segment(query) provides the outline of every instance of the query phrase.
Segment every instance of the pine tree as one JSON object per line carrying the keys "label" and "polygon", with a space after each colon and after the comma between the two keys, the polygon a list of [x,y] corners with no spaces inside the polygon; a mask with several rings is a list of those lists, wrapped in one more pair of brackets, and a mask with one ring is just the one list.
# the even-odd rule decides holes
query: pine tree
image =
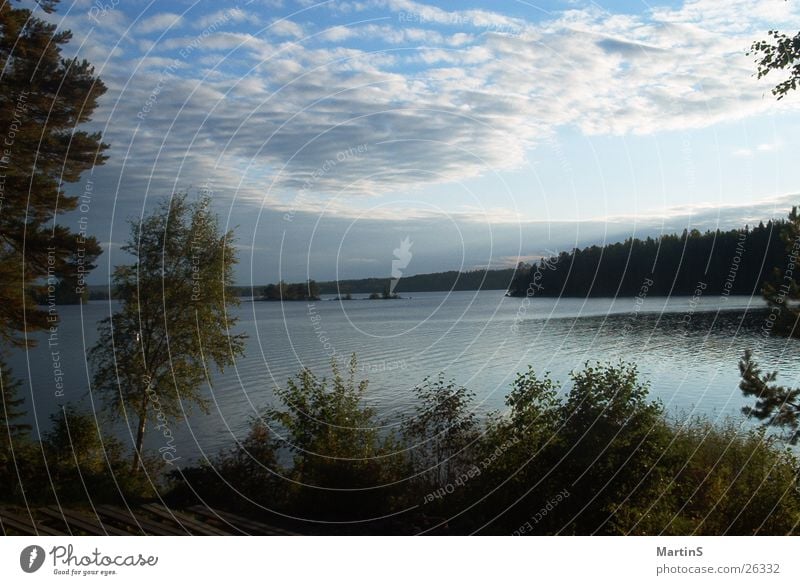
{"label": "pine tree", "polygon": [[763,426],[788,429],[788,441],[794,445],[800,437],[800,390],[781,386],[774,383],[777,378],[777,372],[763,373],[757,363],[753,360],[751,351],[747,350],[739,364],[741,378],[740,387],[745,397],[756,397],[755,407],[743,407],[743,414],[763,422]]}
{"label": "pine tree", "polygon": [[[106,144],[102,143],[100,134],[83,131],[78,128],[90,120],[99,99],[106,89],[88,62],[61,58],[62,47],[71,39],[71,33],[37,18],[31,10],[14,7],[7,1],[0,3],[0,188],[0,299],[0,343],[22,345],[21,331],[29,332],[48,327],[47,312],[35,309],[35,288],[47,277],[58,279],[72,278],[91,269],[101,250],[94,238],[55,223],[57,214],[77,209],[79,198],[65,194],[63,185],[78,181],[84,172],[105,161]],[[57,1],[39,2],[39,8],[51,13]]]}

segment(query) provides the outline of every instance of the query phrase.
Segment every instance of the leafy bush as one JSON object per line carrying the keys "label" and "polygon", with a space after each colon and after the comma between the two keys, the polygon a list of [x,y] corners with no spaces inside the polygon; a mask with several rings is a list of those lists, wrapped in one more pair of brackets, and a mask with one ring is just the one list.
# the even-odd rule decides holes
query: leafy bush
{"label": "leafy bush", "polygon": [[474,394],[452,381],[446,381],[441,373],[436,379],[427,378],[413,390],[415,406],[414,417],[404,419],[402,426],[402,437],[411,469],[415,470],[414,484],[423,492],[429,492],[452,482],[473,465],[476,453],[475,444],[479,437],[480,428],[473,407]]}
{"label": "leafy bush", "polygon": [[676,427],[667,458],[674,473],[667,497],[672,500],[670,521],[660,527],[665,534],[738,535],[771,534],[781,535],[794,532],[800,520],[800,500],[796,478],[797,462],[791,451],[780,448],[776,441],[765,436],[765,430],[744,430],[732,421],[720,425],[701,419],[695,419],[684,425]]}
{"label": "leafy bush", "polygon": [[402,422],[399,434],[392,433],[364,403],[368,383],[355,380],[356,363],[353,358],[345,376],[335,363],[330,382],[305,370],[276,393],[280,406],[266,410],[246,440],[208,465],[182,470],[183,481],[224,503],[235,490],[261,506],[316,521],[331,521],[336,532],[593,534],[780,534],[792,532],[800,517],[795,457],[761,432],[743,432],[732,424],[716,425],[699,418],[677,423],[667,418],[660,403],[648,400],[648,389],[631,364],[590,365],[572,374],[568,388],[530,369],[515,378],[503,413],[493,413],[483,423],[475,416],[473,394],[441,376],[426,380],[415,389],[416,413]]}
{"label": "leafy bush", "polygon": [[27,499],[37,503],[85,504],[118,503],[155,497],[159,489],[164,465],[160,457],[144,458],[145,474],[132,471],[129,453],[119,440],[102,431],[93,415],[68,407],[52,416],[52,428],[39,443],[31,443],[27,448],[27,454],[19,459]]}

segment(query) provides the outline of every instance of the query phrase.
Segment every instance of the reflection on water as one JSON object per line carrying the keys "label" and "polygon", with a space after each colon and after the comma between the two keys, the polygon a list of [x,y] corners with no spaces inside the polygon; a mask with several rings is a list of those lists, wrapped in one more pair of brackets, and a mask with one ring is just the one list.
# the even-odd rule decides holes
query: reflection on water
{"label": "reflection on water", "polygon": [[[763,301],[741,297],[687,298],[648,298],[640,305],[632,299],[520,299],[504,297],[500,291],[452,293],[418,293],[404,299],[274,303],[246,302],[238,309],[240,329],[250,335],[246,355],[231,370],[213,376],[211,415],[195,413],[184,423],[174,425],[178,446],[184,460],[228,446],[246,431],[248,420],[272,401],[272,388],[305,367],[326,375],[331,357],[343,359],[356,352],[361,375],[370,379],[369,399],[390,424],[412,409],[410,389],[426,376],[442,372],[476,392],[481,413],[502,408],[505,394],[516,373],[531,365],[539,372],[549,371],[563,383],[568,373],[589,361],[625,360],[636,363],[643,377],[651,382],[652,396],[660,399],[671,413],[682,414],[698,413],[714,417],[738,414],[744,402],[738,389],[737,361],[747,347],[752,349],[766,368],[780,369],[783,384],[800,384],[795,341],[763,337]],[[90,408],[99,401],[89,390],[86,351],[96,340],[96,323],[115,307],[104,301],[81,306],[62,307],[57,346],[66,383],[65,398]],[[48,416],[59,406],[53,379],[51,350],[42,334],[38,348],[15,354],[10,362],[16,376],[27,381],[27,398],[32,420],[46,429]],[[122,428],[123,438],[133,433]]]}

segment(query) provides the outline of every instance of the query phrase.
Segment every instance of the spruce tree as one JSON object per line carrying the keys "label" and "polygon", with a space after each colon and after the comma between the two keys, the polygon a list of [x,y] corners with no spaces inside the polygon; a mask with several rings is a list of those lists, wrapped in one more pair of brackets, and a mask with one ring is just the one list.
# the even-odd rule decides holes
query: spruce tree
{"label": "spruce tree", "polygon": [[[101,250],[97,241],[79,228],[75,231],[56,223],[57,215],[77,209],[80,197],[65,193],[64,185],[78,181],[84,172],[104,162],[107,145],[102,143],[100,134],[79,129],[91,118],[99,97],[107,90],[87,61],[62,58],[62,49],[71,38],[70,31],[58,31],[56,25],[47,23],[28,9],[15,7],[10,1],[0,2],[0,297],[0,344],[23,345],[19,332],[31,332],[48,327],[47,312],[36,308],[34,295],[45,279],[74,279],[92,269]],[[38,6],[49,13],[54,9],[56,1],[39,2]]]}

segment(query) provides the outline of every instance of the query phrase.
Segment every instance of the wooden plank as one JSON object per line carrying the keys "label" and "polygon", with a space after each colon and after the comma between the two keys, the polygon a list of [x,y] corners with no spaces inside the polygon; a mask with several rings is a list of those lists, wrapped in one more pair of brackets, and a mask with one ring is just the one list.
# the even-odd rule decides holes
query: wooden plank
{"label": "wooden plank", "polygon": [[146,534],[164,536],[168,535],[183,536],[187,534],[185,530],[159,522],[153,520],[141,514],[137,516],[131,511],[121,509],[108,505],[102,505],[97,507],[97,511],[101,516],[106,517],[121,523],[137,528],[137,533],[141,532]]}
{"label": "wooden plank", "polygon": [[67,524],[70,528],[75,528],[91,535],[105,535],[99,528],[97,525],[93,525],[82,520],[71,518],[65,514],[63,510],[54,506],[40,509],[38,511],[45,515],[55,519],[61,520]]}
{"label": "wooden plank", "polygon": [[65,508],[60,509],[51,505],[48,509],[55,513],[61,513],[67,522],[86,531],[94,531],[99,535],[128,536],[131,534],[112,525],[106,526],[98,519],[96,515],[92,516],[88,512],[84,512]]}
{"label": "wooden plank", "polygon": [[232,522],[222,517],[216,513],[216,510],[206,508],[199,505],[188,508],[188,511],[197,516],[202,516],[204,521],[209,521],[221,527],[226,530],[235,530],[244,535],[250,535],[249,528]]}
{"label": "wooden plank", "polygon": [[162,505],[158,504],[145,504],[142,508],[163,518],[172,519],[191,531],[204,535],[212,535],[221,536],[230,535],[230,533],[201,522],[185,514],[169,509]]}
{"label": "wooden plank", "polygon": [[31,512],[37,520],[37,526],[45,526],[49,529],[56,531],[63,536],[70,536],[74,535],[70,525],[65,522],[64,518],[60,515],[56,516],[51,514],[46,514],[42,508],[35,508]]}
{"label": "wooden plank", "polygon": [[2,524],[4,533],[7,526],[26,535],[37,535],[60,536],[64,535],[64,531],[58,531],[45,526],[39,526],[31,519],[10,512],[6,510],[0,510],[0,524]]}
{"label": "wooden plank", "polygon": [[189,509],[194,513],[206,517],[215,519],[218,521],[225,522],[240,529],[245,531],[249,534],[257,533],[264,528],[254,521],[225,512],[210,508],[197,505]]}
{"label": "wooden plank", "polygon": [[188,509],[193,513],[227,522],[238,528],[248,530],[251,534],[272,535],[299,536],[298,534],[283,529],[268,525],[242,517],[232,513],[205,507],[200,505],[196,505]]}

